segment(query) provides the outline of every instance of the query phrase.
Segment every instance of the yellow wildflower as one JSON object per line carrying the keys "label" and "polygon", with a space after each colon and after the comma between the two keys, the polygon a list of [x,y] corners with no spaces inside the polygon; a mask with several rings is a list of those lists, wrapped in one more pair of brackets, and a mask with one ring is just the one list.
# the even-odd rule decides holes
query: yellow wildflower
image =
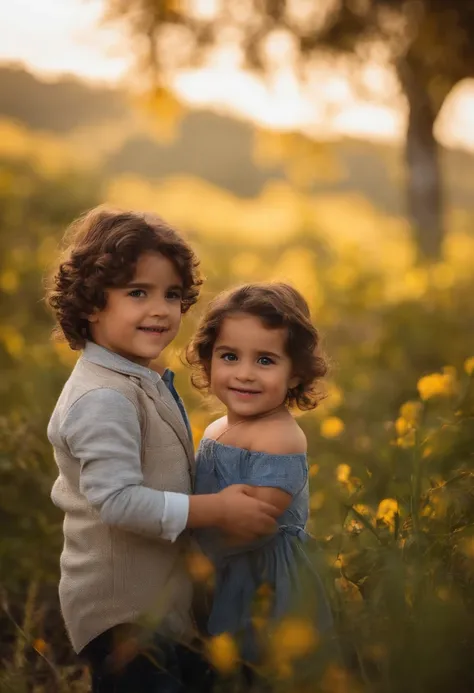
{"label": "yellow wildflower", "polygon": [[15,271],[11,270],[5,270],[0,276],[0,287],[5,293],[14,294],[18,288],[19,284],[19,280],[18,275]]}
{"label": "yellow wildflower", "polygon": [[413,401],[408,401],[400,407],[400,416],[404,419],[410,424],[414,425],[417,421],[421,412],[422,406],[421,402]]}
{"label": "yellow wildflower", "polygon": [[440,396],[448,396],[452,395],[455,389],[455,376],[452,371],[448,370],[442,373],[435,373],[424,376],[419,380],[417,385],[420,396],[422,400],[426,400]]}
{"label": "yellow wildflower", "polygon": [[237,647],[235,641],[229,633],[223,633],[210,639],[207,646],[209,659],[215,668],[222,673],[231,673],[236,667],[239,659]]}
{"label": "yellow wildflower", "polygon": [[189,554],[187,558],[187,569],[192,579],[197,582],[205,582],[214,574],[214,567],[207,557],[201,553],[196,551]]}
{"label": "yellow wildflower", "polygon": [[47,644],[42,638],[38,638],[33,641],[33,647],[38,653],[43,654],[44,654],[47,649]]}
{"label": "yellow wildflower", "polygon": [[259,618],[265,620],[269,617],[273,607],[274,601],[274,591],[272,587],[269,583],[264,583],[257,589],[254,602],[254,617],[258,620]]}
{"label": "yellow wildflower", "polygon": [[395,427],[396,431],[399,436],[403,436],[409,432],[411,428],[411,425],[409,421],[402,416],[395,421]]}
{"label": "yellow wildflower", "polygon": [[448,509],[448,500],[445,493],[443,493],[444,489],[440,487],[437,492],[430,495],[430,500],[433,507],[433,515],[439,519],[443,519],[446,517]]}
{"label": "yellow wildflower", "polygon": [[377,512],[377,519],[384,521],[386,524],[391,525],[393,524],[395,516],[398,511],[398,503],[395,499],[391,498],[387,498],[382,500],[379,504]]}
{"label": "yellow wildflower", "polygon": [[328,405],[331,409],[335,409],[340,406],[343,401],[344,397],[343,392],[338,386],[333,383],[329,383],[327,390],[327,401]]}
{"label": "yellow wildflower", "polygon": [[322,507],[324,503],[325,497],[324,493],[321,491],[317,491],[312,493],[310,497],[310,510],[314,511],[318,510]]}
{"label": "yellow wildflower", "polygon": [[451,376],[454,381],[457,377],[457,371],[455,367],[454,366],[446,365],[448,366],[444,366],[442,370],[444,374]]}
{"label": "yellow wildflower", "polygon": [[424,517],[431,518],[435,516],[435,512],[433,507],[428,503],[424,506],[424,507],[421,512],[421,516]]}
{"label": "yellow wildflower", "polygon": [[366,517],[371,517],[373,513],[371,509],[367,505],[363,504],[354,504],[353,509],[358,513]]}
{"label": "yellow wildflower", "polygon": [[415,430],[411,429],[407,434],[397,439],[397,445],[402,448],[407,448],[415,446],[416,439],[415,434]]}
{"label": "yellow wildflower", "polygon": [[329,417],[322,421],[320,431],[322,436],[326,438],[331,439],[336,438],[341,435],[344,430],[344,424],[342,420],[338,417],[332,416],[334,417]]}
{"label": "yellow wildflower", "polygon": [[342,483],[346,483],[349,479],[351,471],[351,467],[349,465],[345,464],[341,464],[336,468],[336,472],[337,480]]}
{"label": "yellow wildflower", "polygon": [[257,591],[257,595],[258,597],[267,598],[267,599],[272,597],[274,593],[274,590],[271,584],[267,582],[263,582],[258,588]]}
{"label": "yellow wildflower", "polygon": [[14,358],[21,358],[24,352],[26,346],[24,337],[17,329],[11,326],[6,326],[1,328],[0,333],[0,342],[2,342],[7,352]]}
{"label": "yellow wildflower", "polygon": [[466,373],[470,376],[474,374],[474,357],[469,357],[464,363],[464,369]]}
{"label": "yellow wildflower", "polygon": [[276,628],[273,634],[273,641],[275,648],[275,654],[280,658],[284,658],[290,661],[307,655],[317,647],[319,640],[319,636],[311,622],[302,618],[290,617],[283,620]]}

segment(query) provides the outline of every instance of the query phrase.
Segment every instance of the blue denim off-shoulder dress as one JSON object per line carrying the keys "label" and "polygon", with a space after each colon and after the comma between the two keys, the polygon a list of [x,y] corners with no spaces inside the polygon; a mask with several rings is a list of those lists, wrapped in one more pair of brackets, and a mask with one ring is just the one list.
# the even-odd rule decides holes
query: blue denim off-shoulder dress
{"label": "blue denim off-shoulder dress", "polygon": [[321,637],[332,632],[333,620],[322,582],[305,550],[305,544],[309,539],[304,527],[308,518],[308,471],[306,454],[276,455],[251,451],[223,444],[212,439],[205,438],[201,441],[196,458],[195,494],[216,493],[230,485],[243,483],[255,486],[278,488],[292,495],[292,503],[278,520],[279,529],[276,534],[244,546],[226,546],[224,535],[215,529],[197,530],[195,536],[203,551],[213,563],[216,571],[214,592],[207,627],[208,633],[212,635],[228,632],[234,635],[240,644],[242,658],[250,662],[258,660],[258,638],[253,625],[262,585],[269,586],[272,596],[270,617],[277,620],[284,616],[303,612],[305,618],[311,618]]}

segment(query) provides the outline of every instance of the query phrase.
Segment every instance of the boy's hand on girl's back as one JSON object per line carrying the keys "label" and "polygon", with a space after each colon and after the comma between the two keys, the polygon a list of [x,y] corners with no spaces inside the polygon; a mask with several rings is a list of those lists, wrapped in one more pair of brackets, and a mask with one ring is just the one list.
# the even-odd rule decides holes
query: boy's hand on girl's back
{"label": "boy's hand on girl's back", "polygon": [[221,504],[221,529],[226,533],[243,541],[250,541],[263,535],[276,533],[277,527],[276,519],[281,513],[275,506],[252,497],[252,487],[242,484],[236,484],[228,487],[216,494]]}

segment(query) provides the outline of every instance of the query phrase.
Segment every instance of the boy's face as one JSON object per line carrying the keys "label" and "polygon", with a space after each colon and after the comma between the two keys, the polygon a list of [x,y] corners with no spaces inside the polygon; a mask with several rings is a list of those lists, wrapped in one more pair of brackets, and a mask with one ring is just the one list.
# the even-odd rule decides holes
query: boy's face
{"label": "boy's face", "polygon": [[89,318],[91,336],[96,343],[139,364],[147,366],[150,361],[158,357],[162,351],[177,335],[181,320],[182,280],[172,262],[164,256],[156,252],[142,254],[137,261],[135,275],[126,287],[107,289],[107,302],[105,308],[92,314]]}

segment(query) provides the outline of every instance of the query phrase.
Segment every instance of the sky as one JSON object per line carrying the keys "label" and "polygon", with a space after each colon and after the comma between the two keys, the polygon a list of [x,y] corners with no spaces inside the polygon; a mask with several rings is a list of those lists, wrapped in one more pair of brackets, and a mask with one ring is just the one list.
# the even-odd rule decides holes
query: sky
{"label": "sky", "polygon": [[[214,107],[239,114],[271,127],[291,129],[297,127],[319,138],[347,135],[392,141],[401,138],[404,130],[404,112],[394,95],[395,107],[384,104],[376,99],[362,101],[342,73],[327,70],[323,65],[314,75],[317,98],[308,99],[290,73],[283,71],[272,85],[267,85],[237,67],[232,51],[215,56],[212,65],[203,70],[183,72],[176,77],[174,87],[183,99],[193,105]],[[101,23],[103,0],[0,0],[0,62],[19,62],[43,78],[52,79],[66,72],[90,81],[115,84],[132,79],[134,52],[122,29]],[[459,85],[444,106],[437,123],[436,133],[439,140],[449,146],[458,146],[474,151],[474,85]],[[378,66],[369,66],[364,76],[364,84],[375,94],[385,92],[391,80]]]}

